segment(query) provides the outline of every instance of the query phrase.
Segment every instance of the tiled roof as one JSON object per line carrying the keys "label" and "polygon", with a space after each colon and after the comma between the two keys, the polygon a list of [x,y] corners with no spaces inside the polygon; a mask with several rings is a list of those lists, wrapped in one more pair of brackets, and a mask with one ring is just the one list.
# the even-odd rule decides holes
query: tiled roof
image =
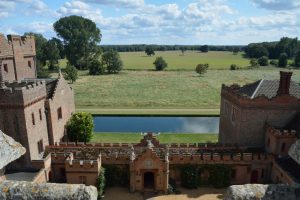
{"label": "tiled roof", "polygon": [[[253,99],[260,96],[264,96],[270,99],[276,96],[279,86],[279,80],[266,80],[262,79],[262,80],[246,85],[242,87],[238,90],[238,93],[242,95],[250,98]],[[300,99],[300,85],[292,81],[291,80],[290,87],[290,95],[295,97],[298,99]]]}
{"label": "tiled roof", "polygon": [[285,157],[278,159],[277,162],[281,168],[287,172],[297,183],[300,183],[300,165],[291,158],[289,157]]}
{"label": "tiled roof", "polygon": [[46,87],[47,95],[47,99],[52,98],[58,81],[58,79],[50,79],[46,81]]}

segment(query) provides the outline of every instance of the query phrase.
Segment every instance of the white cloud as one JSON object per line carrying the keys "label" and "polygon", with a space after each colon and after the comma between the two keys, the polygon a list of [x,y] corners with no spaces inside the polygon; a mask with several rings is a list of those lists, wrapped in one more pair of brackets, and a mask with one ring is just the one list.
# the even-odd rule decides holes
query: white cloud
{"label": "white cloud", "polygon": [[254,4],[260,7],[271,10],[288,10],[293,9],[300,8],[300,1],[298,0],[251,0]]}
{"label": "white cloud", "polygon": [[133,8],[140,7],[144,5],[144,0],[86,0],[86,2],[90,2],[99,4],[114,5],[116,7],[124,7]]}

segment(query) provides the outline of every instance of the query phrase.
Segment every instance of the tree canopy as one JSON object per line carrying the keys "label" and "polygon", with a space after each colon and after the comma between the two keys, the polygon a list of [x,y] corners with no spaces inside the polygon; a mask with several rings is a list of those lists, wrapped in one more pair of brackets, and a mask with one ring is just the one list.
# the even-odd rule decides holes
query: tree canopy
{"label": "tree canopy", "polygon": [[88,142],[91,140],[93,133],[93,118],[91,114],[87,113],[79,112],[81,113],[76,113],[72,115],[72,116],[67,123],[67,131],[68,139],[73,142]]}
{"label": "tree canopy", "polygon": [[78,16],[73,15],[71,16],[61,18],[54,23],[54,28],[59,38],[60,36],[63,40],[65,51],[66,56],[69,62],[77,68],[80,69],[87,69],[88,67],[90,58],[100,53],[100,48],[97,44],[101,41],[101,32],[94,22],[89,19]]}
{"label": "tree canopy", "polygon": [[149,56],[155,55],[154,49],[150,46],[147,46],[145,50],[145,53]]}
{"label": "tree canopy", "polygon": [[78,72],[76,68],[68,62],[64,72],[64,78],[67,80],[71,81],[71,83],[75,82],[78,78]]}
{"label": "tree canopy", "polygon": [[111,74],[113,73],[117,73],[122,70],[123,64],[123,63],[118,52],[112,50],[105,52],[102,56],[102,60],[103,66],[105,66],[107,70],[107,72]]}

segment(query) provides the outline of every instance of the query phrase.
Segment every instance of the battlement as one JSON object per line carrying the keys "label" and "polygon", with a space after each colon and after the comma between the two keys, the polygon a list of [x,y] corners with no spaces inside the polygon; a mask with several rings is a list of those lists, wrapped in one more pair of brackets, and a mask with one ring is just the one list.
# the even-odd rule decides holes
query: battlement
{"label": "battlement", "polygon": [[6,87],[4,88],[0,88],[0,105],[11,106],[15,105],[22,106],[26,106],[32,104],[45,98],[46,96],[46,91],[45,82],[43,81],[30,81],[32,82],[25,81],[17,82],[15,81],[11,83],[5,82]]}
{"label": "battlement", "polygon": [[283,130],[277,129],[271,126],[268,126],[267,131],[268,134],[271,134],[275,136],[275,137],[286,138],[290,137],[292,138],[296,138],[296,130]]}
{"label": "battlement", "polygon": [[26,56],[35,56],[36,54],[35,43],[34,36],[27,36],[9,35],[7,36],[7,40],[3,34],[0,34],[0,58],[3,57],[3,58],[10,57],[14,55],[14,52],[19,50],[22,51],[23,55]]}
{"label": "battlement", "polygon": [[72,167],[72,169],[82,169],[82,168],[86,170],[86,169],[98,171],[100,169],[101,165],[101,156],[100,154],[96,160],[83,160],[74,158],[74,155],[71,153],[67,158],[65,161],[65,166],[68,171],[70,171]]}

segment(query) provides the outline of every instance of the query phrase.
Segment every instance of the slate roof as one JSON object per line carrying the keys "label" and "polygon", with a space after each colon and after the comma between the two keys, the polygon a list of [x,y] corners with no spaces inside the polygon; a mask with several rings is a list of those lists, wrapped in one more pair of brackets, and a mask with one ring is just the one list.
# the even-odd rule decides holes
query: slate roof
{"label": "slate roof", "polygon": [[58,81],[58,79],[50,79],[46,81],[46,85],[47,99],[52,98],[54,94],[55,89]]}
{"label": "slate roof", "polygon": [[292,176],[294,180],[298,183],[300,183],[300,165],[291,158],[289,157],[278,158],[277,161],[278,165],[284,170],[291,176]]}
{"label": "slate roof", "polygon": [[[247,85],[246,85],[240,88],[237,92],[242,95],[250,98],[253,99],[260,96],[265,96],[270,99],[276,96],[279,86],[279,80],[267,80],[263,79]],[[300,99],[300,85],[292,81],[291,80],[290,87],[290,95],[295,97],[298,99]]]}

